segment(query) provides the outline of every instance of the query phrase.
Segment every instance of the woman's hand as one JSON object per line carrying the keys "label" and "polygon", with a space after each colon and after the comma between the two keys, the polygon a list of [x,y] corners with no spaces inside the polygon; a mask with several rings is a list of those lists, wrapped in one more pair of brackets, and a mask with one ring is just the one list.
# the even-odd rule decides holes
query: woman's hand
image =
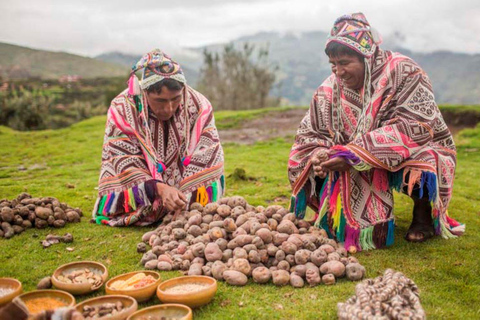
{"label": "woman's hand", "polygon": [[325,178],[328,171],[325,171],[323,167],[322,169],[322,164],[326,161],[328,161],[328,150],[326,149],[320,149],[320,150],[316,152],[313,156],[311,161],[313,166],[314,174],[320,178],[323,179]]}
{"label": "woman's hand", "polygon": [[320,166],[322,172],[337,171],[346,171],[350,170],[351,166],[345,161],[343,157],[336,157],[323,162]]}
{"label": "woman's hand", "polygon": [[181,192],[177,189],[166,184],[162,183],[157,183],[157,190],[162,200],[162,204],[167,210],[172,211],[176,211],[176,212],[180,211],[186,207],[187,201],[186,196]]}

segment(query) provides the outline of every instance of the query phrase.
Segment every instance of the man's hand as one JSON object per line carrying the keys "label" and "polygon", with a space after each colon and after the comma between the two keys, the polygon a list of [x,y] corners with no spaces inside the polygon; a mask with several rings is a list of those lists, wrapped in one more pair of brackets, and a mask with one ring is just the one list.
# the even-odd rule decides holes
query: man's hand
{"label": "man's hand", "polygon": [[174,211],[178,212],[185,208],[187,201],[186,196],[181,192],[177,189],[166,184],[161,183],[157,183],[157,190],[162,200],[162,204],[166,209],[170,211]]}
{"label": "man's hand", "polygon": [[323,172],[336,171],[347,171],[352,167],[341,157],[335,157],[324,162],[320,165],[321,169]]}
{"label": "man's hand", "polygon": [[328,160],[328,150],[324,149],[321,149],[314,154],[312,158],[312,162],[314,173],[317,176],[323,180],[326,176],[328,171],[325,171],[321,164]]}

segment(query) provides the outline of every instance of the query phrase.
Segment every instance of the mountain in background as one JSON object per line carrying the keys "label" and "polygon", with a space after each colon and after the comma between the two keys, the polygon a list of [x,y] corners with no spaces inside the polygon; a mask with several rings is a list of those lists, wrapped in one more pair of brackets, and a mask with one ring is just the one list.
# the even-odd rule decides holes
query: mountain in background
{"label": "mountain in background", "polygon": [[[277,77],[280,83],[279,94],[294,104],[308,105],[315,90],[331,73],[330,65],[324,51],[327,33],[318,31],[295,34],[281,34],[274,32],[264,32],[249,36],[242,37],[234,41],[234,45],[240,48],[246,42],[260,46],[269,46],[270,60],[279,66],[280,70]],[[385,37],[381,48],[402,53],[410,57],[420,65],[428,74],[433,85],[437,103],[446,104],[480,104],[480,54],[469,54],[444,51],[438,51],[430,53],[417,53],[401,47],[397,40],[402,38],[401,34],[396,33],[391,37]],[[219,44],[196,49],[199,53],[205,49],[218,52],[223,48],[224,44]]]}
{"label": "mountain in background", "polygon": [[[332,73],[324,49],[327,33],[318,31],[295,34],[289,33],[282,34],[275,32],[263,32],[239,38],[231,42],[239,49],[246,43],[254,44],[257,48],[268,46],[269,50],[269,58],[272,63],[278,65],[279,69],[277,74],[278,86],[273,90],[272,94],[285,98],[287,104],[305,105],[310,103],[311,98],[316,88]],[[390,37],[385,37],[382,49],[397,51],[411,57],[428,73],[433,85],[437,103],[446,104],[480,104],[480,54],[469,54],[440,51],[429,53],[417,53],[401,47],[398,40],[404,38],[399,32]],[[222,43],[198,48],[185,49],[188,55],[180,53],[172,55],[182,66],[190,83],[195,85],[203,60],[202,52],[206,50],[216,52],[221,52],[226,44]],[[119,63],[130,66],[140,57],[117,52],[103,55],[96,58],[106,61]]]}
{"label": "mountain in background", "polygon": [[38,50],[4,43],[0,43],[0,74],[1,78],[16,79],[30,78],[57,79],[66,75],[77,75],[83,78],[88,78],[109,77],[122,76],[127,77],[129,70],[123,66],[102,61],[93,58],[89,58],[63,52],[54,52],[42,50]]}
{"label": "mountain in background", "polygon": [[[324,49],[327,33],[319,31],[296,33],[263,32],[239,38],[231,42],[239,49],[246,43],[254,44],[257,48],[269,46],[269,60],[279,67],[277,78],[278,84],[271,94],[283,97],[286,104],[308,105],[315,90],[331,73],[330,67]],[[88,58],[66,53],[36,50],[4,43],[0,43],[0,76],[10,78],[58,78],[64,75],[78,75],[85,78],[120,76],[127,77],[130,68],[139,59],[141,55],[118,52],[105,53],[94,58]],[[404,49],[398,41],[403,36],[398,33],[389,38],[385,37],[381,48],[400,52],[414,59],[427,73],[432,81],[437,102],[443,104],[480,104],[480,54],[470,54],[441,51],[429,53],[419,53]],[[222,43],[198,48],[185,49],[172,55],[182,66],[188,82],[194,86],[198,81],[203,61],[203,50],[221,52],[226,44]]]}

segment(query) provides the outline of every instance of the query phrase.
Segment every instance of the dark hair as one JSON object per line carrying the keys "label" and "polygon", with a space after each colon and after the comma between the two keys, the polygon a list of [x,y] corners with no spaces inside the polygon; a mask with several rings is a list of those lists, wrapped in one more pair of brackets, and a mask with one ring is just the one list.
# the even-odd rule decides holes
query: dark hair
{"label": "dark hair", "polygon": [[326,46],[325,51],[328,57],[333,57],[338,58],[338,57],[346,55],[351,56],[355,56],[360,60],[358,61],[362,61],[364,60],[364,56],[358,52],[345,45],[342,44],[335,41],[332,41]]}
{"label": "dark hair", "polygon": [[154,92],[155,93],[160,94],[164,85],[168,89],[172,91],[178,91],[184,88],[184,84],[174,79],[168,78],[166,78],[154,84],[147,88],[146,92],[150,93]]}

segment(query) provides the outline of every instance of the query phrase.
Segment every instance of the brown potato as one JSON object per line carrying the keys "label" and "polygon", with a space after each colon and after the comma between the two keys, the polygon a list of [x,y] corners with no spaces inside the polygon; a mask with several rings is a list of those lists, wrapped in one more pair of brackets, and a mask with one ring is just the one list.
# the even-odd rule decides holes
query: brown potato
{"label": "brown potato", "polygon": [[145,243],[149,243],[150,237],[155,234],[156,234],[156,231],[148,231],[150,232],[146,232],[142,237],[142,241]]}
{"label": "brown potato", "polygon": [[159,261],[157,265],[157,269],[161,271],[171,271],[173,269],[172,264],[166,261]]}
{"label": "brown potato", "polygon": [[241,258],[234,260],[233,265],[233,269],[237,271],[241,272],[246,275],[249,275],[251,271],[251,267],[248,261],[248,260]]}
{"label": "brown potato", "polygon": [[277,271],[273,271],[272,274],[273,283],[278,286],[282,286],[287,285],[290,281],[290,275],[288,271],[284,270],[275,270]]}
{"label": "brown potato", "polygon": [[206,260],[210,262],[214,262],[222,259],[222,252],[219,247],[218,244],[214,243],[208,243],[206,247],[205,248],[204,252]]}
{"label": "brown potato", "polygon": [[297,288],[300,288],[304,286],[304,280],[299,275],[292,273],[290,276],[290,283],[293,287]]}
{"label": "brown potato", "polygon": [[151,261],[147,261],[144,266],[146,270],[152,270],[157,268],[158,261],[156,260],[149,260]]}
{"label": "brown potato", "polygon": [[223,272],[223,277],[227,283],[231,285],[242,286],[247,285],[245,284],[249,281],[246,275],[238,271],[234,270],[227,270]]}
{"label": "brown potato", "polygon": [[277,254],[276,253],[279,249],[278,247],[273,244],[268,244],[266,248],[268,255],[273,257]]}
{"label": "brown potato", "polygon": [[233,250],[233,257],[236,259],[247,259],[248,257],[247,251],[244,249],[240,247],[238,247]]}
{"label": "brown potato", "polygon": [[366,271],[364,267],[358,263],[349,263],[346,267],[346,273],[347,279],[351,280],[352,281],[357,281],[363,279],[365,276]]}
{"label": "brown potato", "polygon": [[329,254],[328,253],[327,260],[327,261],[331,261],[333,260],[340,261],[340,256],[337,252],[333,252]]}
{"label": "brown potato", "polygon": [[305,265],[297,265],[293,267],[292,268],[291,270],[293,275],[293,273],[301,277],[305,277],[306,272],[306,268],[307,269]]}
{"label": "brown potato", "polygon": [[199,263],[192,263],[188,271],[188,275],[202,275],[203,272],[202,267],[203,265]]}
{"label": "brown potato", "polygon": [[197,210],[200,212],[203,212],[204,210],[204,206],[197,202],[195,202],[191,204],[189,208],[190,211]]}
{"label": "brown potato", "polygon": [[67,218],[68,222],[79,222],[81,221],[80,216],[76,211],[69,211],[65,214],[67,214]]}
{"label": "brown potato", "polygon": [[288,220],[282,220],[278,226],[277,227],[277,231],[281,233],[291,234],[298,233],[298,229],[297,228],[292,221]]}
{"label": "brown potato", "polygon": [[42,229],[47,227],[48,225],[47,221],[44,220],[39,218],[36,218],[35,221],[35,227],[38,229]]}
{"label": "brown potato", "polygon": [[197,243],[190,247],[194,256],[196,257],[200,257],[204,255],[205,245],[206,244],[199,242],[201,243]]}
{"label": "brown potato", "polygon": [[203,218],[202,218],[201,214],[196,214],[192,216],[188,219],[188,224],[191,225],[199,225],[203,222]]}
{"label": "brown potato", "polygon": [[323,245],[322,245],[318,248],[320,249],[327,253],[328,254],[333,253],[331,252],[335,252],[335,248],[329,244],[325,244]]}
{"label": "brown potato", "polygon": [[327,257],[328,259],[327,253],[321,249],[318,249],[313,252],[312,253],[310,257],[311,261],[318,267],[320,267],[323,263],[327,262]]}
{"label": "brown potato", "polygon": [[331,285],[335,284],[335,276],[332,274],[326,274],[322,276],[322,282],[326,285]]}
{"label": "brown potato", "polygon": [[280,247],[286,254],[295,254],[297,250],[297,246],[295,244],[286,241],[285,243],[284,241]]}
{"label": "brown potato", "polygon": [[[208,235],[209,235],[211,240],[214,241],[221,238],[225,238],[226,237],[226,233],[224,229],[219,227],[214,227],[208,231]],[[223,226],[223,221],[222,224]]]}
{"label": "brown potato", "polygon": [[321,265],[320,270],[321,274],[332,274],[337,278],[343,277],[345,274],[346,267],[341,262],[336,260],[332,260],[325,263]]}
{"label": "brown potato", "polygon": [[275,246],[280,246],[288,239],[289,235],[285,233],[277,233],[273,235],[273,242]]}
{"label": "brown potato", "polygon": [[220,216],[225,218],[226,217],[230,216],[231,212],[231,207],[227,205],[221,205],[217,208],[217,212]]}
{"label": "brown potato", "polygon": [[248,252],[248,260],[252,263],[260,263],[261,259],[260,254],[255,250],[250,250],[252,251]]}
{"label": "brown potato", "polygon": [[284,270],[288,271],[290,270],[290,266],[289,262],[285,261],[287,260],[282,260],[281,262],[280,260],[277,266],[279,270]]}
{"label": "brown potato", "polygon": [[227,267],[223,262],[219,261],[215,261],[212,266],[211,269],[212,274],[215,279],[219,280],[223,280],[223,274],[227,269]]}
{"label": "brown potato", "polygon": [[226,231],[230,233],[232,233],[236,231],[237,230],[237,226],[232,218],[226,218],[223,222],[223,226]]}
{"label": "brown potato", "polygon": [[267,223],[270,229],[270,230],[275,231],[276,231],[278,226],[278,222],[274,219],[268,219]]}
{"label": "brown potato", "polygon": [[221,251],[225,251],[223,250],[227,249],[228,240],[227,242],[227,240],[223,238],[220,238],[215,241],[215,242],[219,247]]}
{"label": "brown potato", "polygon": [[237,206],[241,206],[244,208],[246,208],[247,204],[246,200],[243,197],[239,196],[233,196],[232,198],[231,196],[227,203],[231,208],[233,208]]}
{"label": "brown potato", "polygon": [[256,267],[252,272],[252,277],[254,281],[254,282],[262,284],[269,282],[271,278],[271,272],[268,268],[264,267]]}
{"label": "brown potato", "polygon": [[295,263],[298,265],[303,265],[309,261],[310,261],[311,251],[303,249],[301,250],[297,250],[299,251],[295,252]]}
{"label": "brown potato", "polygon": [[44,289],[48,289],[52,288],[52,285],[51,278],[52,277],[48,276],[44,278],[40,280],[40,281],[37,285],[37,289],[40,290]]}
{"label": "brown potato", "polygon": [[35,212],[36,216],[39,218],[44,219],[42,220],[47,220],[49,216],[53,216],[53,211],[49,208],[40,207],[36,207]]}
{"label": "brown potato", "polygon": [[233,219],[237,219],[237,218],[242,215],[247,211],[241,206],[235,206],[230,212],[230,214]]}
{"label": "brown potato", "polygon": [[210,215],[214,216],[213,215],[217,213],[217,208],[218,210],[219,204],[217,203],[210,203],[205,206],[205,210],[204,210],[206,214]]}
{"label": "brown potato", "polygon": [[321,283],[321,280],[320,275],[318,269],[312,269],[310,268],[306,270],[306,279],[310,286],[312,287],[317,285]]}
{"label": "brown potato", "polygon": [[260,228],[260,229],[256,231],[255,235],[259,237],[260,237],[264,244],[268,244],[272,242],[273,238],[271,231],[265,228]]}

